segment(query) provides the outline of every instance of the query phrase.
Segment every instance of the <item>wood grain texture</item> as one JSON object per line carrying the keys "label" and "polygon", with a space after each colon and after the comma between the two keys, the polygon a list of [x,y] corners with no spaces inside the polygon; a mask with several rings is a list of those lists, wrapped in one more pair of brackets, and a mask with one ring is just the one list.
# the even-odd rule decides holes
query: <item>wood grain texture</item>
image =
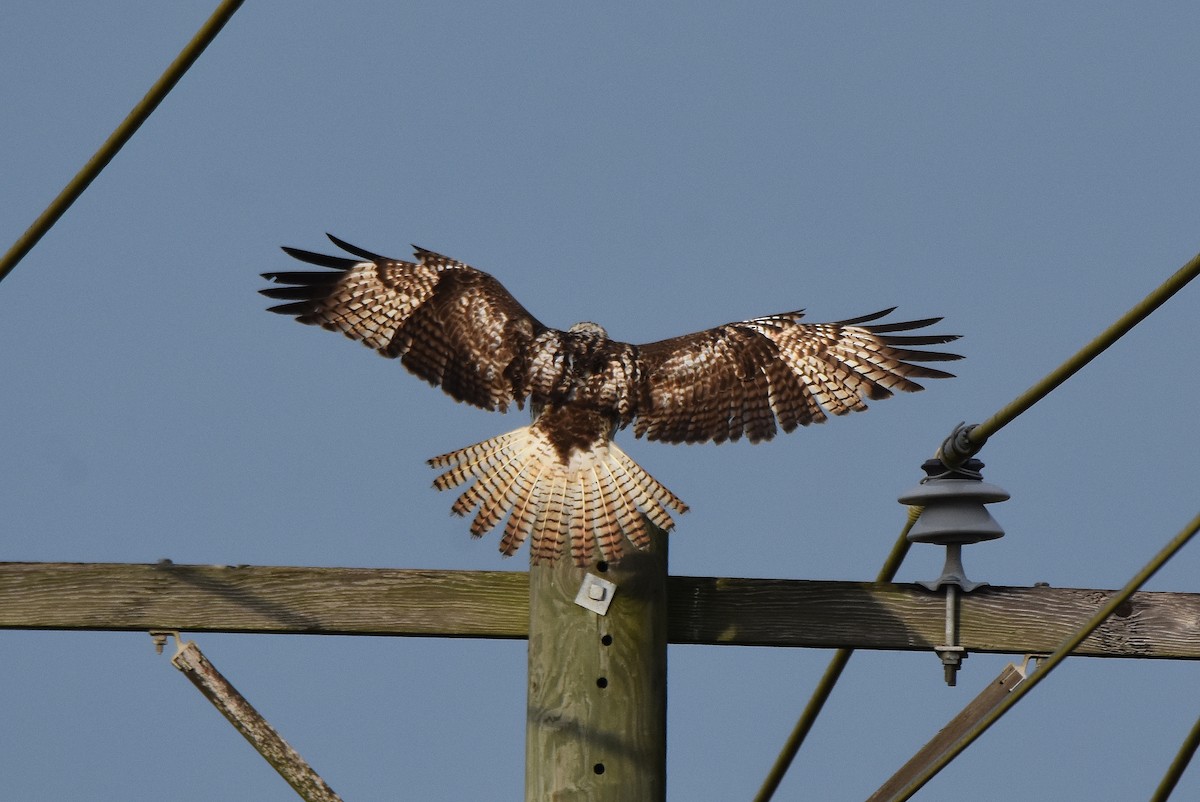
{"label": "wood grain texture", "polygon": [[[317,634],[523,638],[528,634],[528,575],[521,572],[138,564],[0,563],[0,628],[86,630],[177,630]],[[668,639],[672,643],[901,650],[928,650],[941,642],[944,630],[942,596],[910,584],[675,576],[668,579]],[[1094,613],[1115,590],[991,586],[962,596],[961,643],[971,651],[1018,654],[1051,652]],[[1200,659],[1200,593],[1141,592],[1097,630],[1075,653],[1086,656]]]}
{"label": "wood grain texture", "polygon": [[[791,580],[673,577],[671,587],[670,642],[926,651],[944,640],[944,597],[914,584],[831,582]],[[1117,591],[1071,588],[986,586],[961,596],[960,641],[969,651],[1020,654],[1049,654],[1088,620]],[[1141,592],[1106,622],[1074,652],[1085,656],[1200,659],[1200,594]]]}
{"label": "wood grain texture", "polygon": [[[530,572],[530,614],[525,797],[527,801],[556,800],[563,802],[660,802],[666,798],[667,573],[666,534],[652,529],[650,548],[629,553],[615,567],[602,563],[579,569],[565,552],[555,563],[534,565]],[[573,601],[587,572],[616,583],[610,606],[604,616],[579,606]]]}
{"label": "wood grain texture", "polygon": [[195,632],[203,631],[314,634],[407,635],[524,638],[527,632],[527,576],[523,573],[334,568],[144,564],[0,563],[0,628],[130,630],[167,629]]}

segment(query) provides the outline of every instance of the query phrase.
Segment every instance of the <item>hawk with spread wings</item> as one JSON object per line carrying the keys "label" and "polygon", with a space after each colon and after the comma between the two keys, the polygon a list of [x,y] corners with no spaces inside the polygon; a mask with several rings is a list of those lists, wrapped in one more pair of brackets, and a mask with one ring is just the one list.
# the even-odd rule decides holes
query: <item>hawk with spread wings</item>
{"label": "hawk with spread wings", "polygon": [[532,562],[555,560],[567,544],[577,565],[621,559],[625,539],[642,548],[650,541],[647,521],[665,531],[675,526],[669,511],[686,512],[688,506],[626,455],[612,440],[616,431],[633,424],[635,436],[672,443],[770,440],[776,433],[866,408],[866,401],[924,389],[914,380],[948,378],[953,375],[924,364],[960,359],[960,355],[916,348],[955,341],[958,335],[908,334],[936,323],[942,318],[877,323],[894,309],[831,323],[801,323],[802,310],[770,315],[644,345],[612,341],[601,326],[586,321],[563,331],[548,327],[530,314],[493,276],[436,253],[416,247],[414,262],[383,257],[328,236],[353,259],[284,247],[289,256],[324,269],[265,273],[262,277],[282,285],[260,291],[269,298],[287,301],[269,309],[359,340],[460,401],[497,412],[530,401],[533,424],[429,460],[442,473],[433,484],[442,490],[472,482],[451,508],[460,517],[475,512],[469,531],[477,538],[505,521],[499,550],[507,557],[530,538]]}

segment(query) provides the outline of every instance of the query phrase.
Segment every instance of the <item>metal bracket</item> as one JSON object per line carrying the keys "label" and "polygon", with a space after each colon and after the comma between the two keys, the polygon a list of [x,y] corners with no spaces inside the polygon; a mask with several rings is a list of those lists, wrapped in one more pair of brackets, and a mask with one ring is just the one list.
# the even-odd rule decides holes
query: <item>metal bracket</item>
{"label": "metal bracket", "polygon": [[161,655],[168,638],[173,637],[177,645],[177,651],[183,647],[184,642],[179,632],[175,630],[149,630],[148,633],[151,637],[153,641],[156,653]]}
{"label": "metal bracket", "polygon": [[606,615],[616,589],[616,584],[593,574],[586,573],[574,601],[577,605],[601,615]]}
{"label": "metal bracket", "polygon": [[[1035,669],[1040,668],[1042,663],[1050,656],[1048,653],[1031,653],[1025,655],[1023,660],[1018,670],[1021,672],[1023,678],[1027,677]],[[1030,666],[1031,662],[1034,664],[1032,669]]]}

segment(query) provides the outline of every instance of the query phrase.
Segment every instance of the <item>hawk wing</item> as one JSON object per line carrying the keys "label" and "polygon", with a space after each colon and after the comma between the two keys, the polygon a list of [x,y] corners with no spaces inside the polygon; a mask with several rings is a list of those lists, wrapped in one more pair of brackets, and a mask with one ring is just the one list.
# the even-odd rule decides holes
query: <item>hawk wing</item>
{"label": "hawk wing", "polygon": [[888,323],[873,323],[895,309],[823,325],[800,323],[802,311],[779,314],[725,325],[689,335],[638,346],[641,379],[634,429],[636,436],[673,443],[736,440],[745,434],[752,443],[773,438],[779,426],[787,433],[798,427],[868,407],[864,400],[889,398],[895,390],[911,392],[923,389],[913,378],[951,378],[949,373],[918,363],[957,360],[961,355],[912,348],[954,341],[958,335],[908,335],[899,333],[923,328],[942,320],[938,318]]}
{"label": "hawk wing", "polygon": [[504,411],[510,401],[522,406],[526,394],[528,345],[547,328],[525,310],[493,276],[433,252],[415,247],[416,262],[407,262],[373,254],[327,234],[333,243],[357,258],[330,256],[287,247],[282,250],[300,260],[329,270],[263,273],[264,278],[286,285],[259,291],[267,297],[289,302],[269,308],[273,312],[295,316],[298,322],[322,326],[364,343],[388,358],[399,358],[407,369],[458,400],[489,410]]}

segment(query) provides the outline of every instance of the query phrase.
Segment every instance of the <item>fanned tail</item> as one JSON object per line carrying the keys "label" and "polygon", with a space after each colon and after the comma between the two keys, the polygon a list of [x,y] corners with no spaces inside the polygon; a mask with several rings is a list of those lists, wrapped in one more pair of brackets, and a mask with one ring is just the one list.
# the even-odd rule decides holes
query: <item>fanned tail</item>
{"label": "fanned tail", "polygon": [[533,425],[428,460],[431,467],[448,469],[434,480],[434,488],[444,490],[472,482],[451,507],[453,513],[462,517],[477,510],[469,529],[473,537],[481,537],[507,517],[499,549],[509,557],[529,538],[532,563],[556,560],[568,542],[574,562],[583,567],[598,558],[616,563],[622,556],[624,539],[643,549],[649,542],[646,520],[666,532],[676,525],[668,510],[684,513],[689,507],[645,471],[610,440],[605,439],[589,449],[572,451],[565,464],[545,432]]}

